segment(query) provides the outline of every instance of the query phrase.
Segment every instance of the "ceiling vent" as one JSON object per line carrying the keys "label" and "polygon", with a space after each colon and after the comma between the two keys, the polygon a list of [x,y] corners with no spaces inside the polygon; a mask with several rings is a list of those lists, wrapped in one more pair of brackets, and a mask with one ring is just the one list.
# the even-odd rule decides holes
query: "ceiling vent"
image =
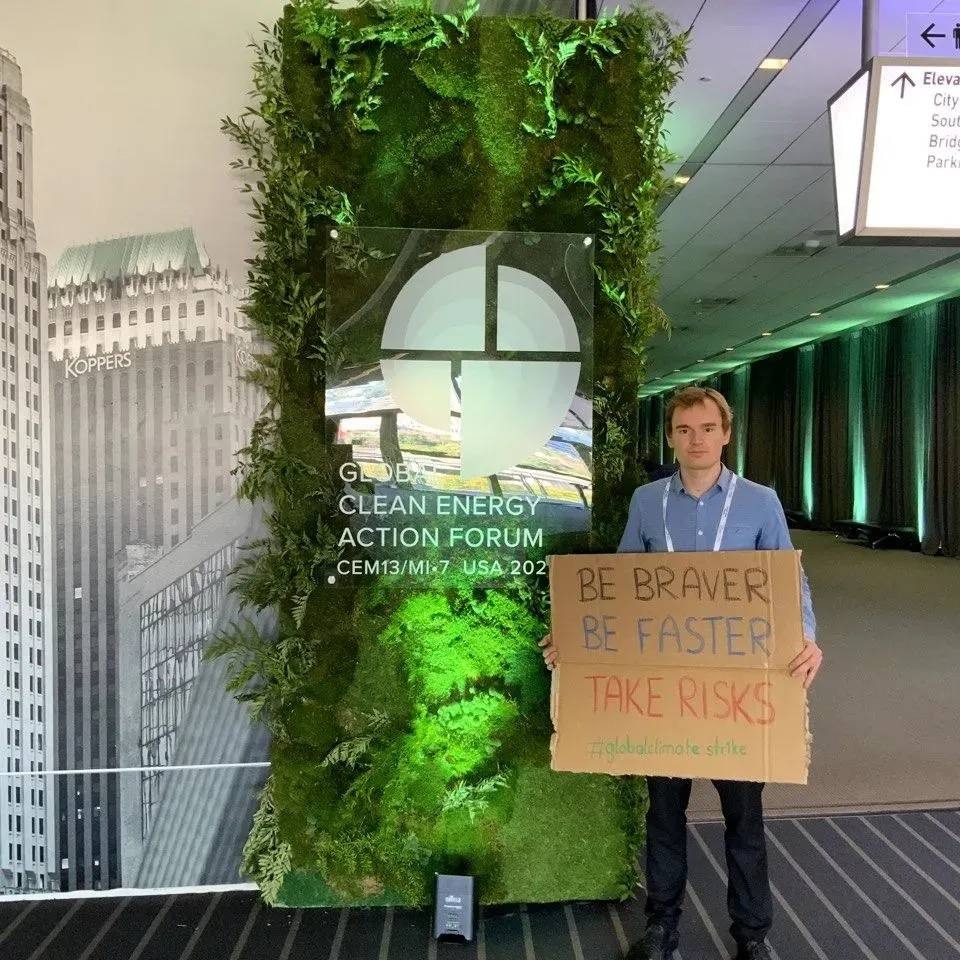
{"label": "ceiling vent", "polygon": [[731,306],[738,302],[738,298],[734,297],[698,297],[692,301],[695,306],[701,310],[708,310]]}
{"label": "ceiling vent", "polygon": [[799,259],[808,258],[822,251],[825,247],[820,243],[816,241],[812,243],[802,243],[786,245],[777,248],[765,256],[775,258],[795,258]]}

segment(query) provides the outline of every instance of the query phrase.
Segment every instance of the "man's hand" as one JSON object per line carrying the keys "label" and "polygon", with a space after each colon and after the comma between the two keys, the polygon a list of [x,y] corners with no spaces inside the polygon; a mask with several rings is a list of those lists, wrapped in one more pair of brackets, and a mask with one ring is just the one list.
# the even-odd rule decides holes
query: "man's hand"
{"label": "man's hand", "polygon": [[542,653],[545,664],[549,670],[553,670],[558,658],[558,653],[552,642],[551,634],[547,634],[538,644],[542,648]]}
{"label": "man's hand", "polygon": [[803,678],[803,686],[806,690],[811,686],[821,666],[823,659],[823,653],[819,646],[813,641],[805,638],[803,650],[789,663],[790,676],[799,676]]}

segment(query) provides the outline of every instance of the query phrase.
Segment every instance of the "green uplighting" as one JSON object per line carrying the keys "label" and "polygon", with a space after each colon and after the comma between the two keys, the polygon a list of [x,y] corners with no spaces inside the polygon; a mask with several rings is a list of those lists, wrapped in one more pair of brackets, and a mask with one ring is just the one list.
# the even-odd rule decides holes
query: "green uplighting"
{"label": "green uplighting", "polygon": [[854,333],[849,339],[849,391],[848,395],[849,429],[853,483],[853,520],[862,523],[867,521],[867,488],[863,420],[863,407],[859,388],[861,383],[861,341],[859,333]]}
{"label": "green uplighting", "polygon": [[746,459],[746,431],[749,394],[749,380],[750,370],[749,366],[742,366],[733,372],[733,380],[734,388],[731,402],[736,414],[735,426],[736,434],[736,473],[744,475]]}
{"label": "green uplighting", "polygon": [[911,382],[912,430],[914,441],[914,459],[917,533],[922,542],[926,532],[925,501],[928,459],[931,440],[931,426],[929,413],[932,402],[933,376],[937,316],[935,309],[927,308],[919,313],[910,329],[909,355],[913,364]]}
{"label": "green uplighting", "polygon": [[811,345],[800,349],[798,357],[799,369],[801,428],[802,444],[802,489],[804,512],[808,518],[812,518],[814,510],[813,458],[814,390],[814,350]]}

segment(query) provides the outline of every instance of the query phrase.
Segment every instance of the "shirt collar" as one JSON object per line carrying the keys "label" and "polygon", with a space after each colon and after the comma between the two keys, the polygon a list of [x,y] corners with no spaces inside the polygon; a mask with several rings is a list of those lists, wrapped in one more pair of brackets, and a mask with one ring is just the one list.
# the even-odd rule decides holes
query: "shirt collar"
{"label": "shirt collar", "polygon": [[[732,472],[729,468],[722,464],[720,474],[715,487],[720,489],[721,493],[726,493],[732,476]],[[676,493],[684,492],[682,484],[679,466],[671,478],[671,492]]]}

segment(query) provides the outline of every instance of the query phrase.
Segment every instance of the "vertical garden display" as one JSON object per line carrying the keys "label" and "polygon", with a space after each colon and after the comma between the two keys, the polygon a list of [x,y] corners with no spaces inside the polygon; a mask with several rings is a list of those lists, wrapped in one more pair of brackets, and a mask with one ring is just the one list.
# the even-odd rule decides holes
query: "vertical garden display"
{"label": "vertical garden display", "polygon": [[[666,322],[654,302],[657,204],[664,191],[662,129],[669,94],[684,60],[684,42],[659,14],[643,10],[586,22],[544,17],[479,17],[469,3],[459,14],[437,15],[422,7],[374,3],[341,12],[318,0],[299,0],[256,47],[253,108],[223,126],[242,151],[236,165],[248,182],[260,251],[251,263],[248,315],[268,347],[254,376],[271,397],[239,466],[241,495],[265,502],[269,534],[246,553],[238,584],[245,605],[277,610],[278,631],[266,636],[247,626],[220,637],[208,654],[228,657],[233,688],[272,731],[272,769],[245,851],[245,867],[270,902],[422,904],[429,899],[434,871],[477,875],[483,902],[625,897],[634,887],[644,805],[642,780],[554,773],[549,768],[549,680],[536,645],[547,624],[546,581],[536,564],[494,579],[459,563],[425,578],[387,572],[331,584],[329,574],[348,550],[350,519],[342,511],[343,471],[365,434],[345,435],[332,406],[351,352],[332,318],[343,291],[328,289],[327,278],[379,254],[376,229],[510,232],[548,249],[551,235],[581,235],[593,243],[592,382],[576,396],[592,400],[592,444],[570,442],[584,461],[593,526],[553,538],[549,550],[614,549],[637,480],[637,396],[647,339]],[[395,423],[381,417],[376,438],[381,460],[404,461]]]}

